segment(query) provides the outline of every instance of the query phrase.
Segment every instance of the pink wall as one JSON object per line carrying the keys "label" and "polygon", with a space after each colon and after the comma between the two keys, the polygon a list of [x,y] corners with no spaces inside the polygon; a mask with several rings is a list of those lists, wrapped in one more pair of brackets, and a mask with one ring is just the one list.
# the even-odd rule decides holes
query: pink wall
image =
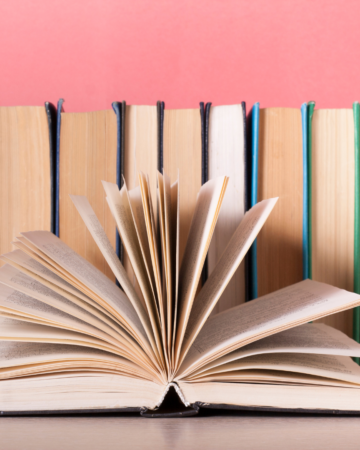
{"label": "pink wall", "polygon": [[129,104],[152,104],[159,99],[165,100],[167,108],[197,107],[199,101],[211,101],[215,104],[235,103],[244,100],[250,105],[259,100],[262,106],[285,106],[298,107],[303,101],[315,99],[318,107],[350,107],[353,101],[360,99],[360,0],[93,0],[1,0],[0,5],[0,105],[41,104],[46,100],[56,102],[59,97],[64,97],[66,111],[81,111],[109,108],[112,101],[125,99]]}

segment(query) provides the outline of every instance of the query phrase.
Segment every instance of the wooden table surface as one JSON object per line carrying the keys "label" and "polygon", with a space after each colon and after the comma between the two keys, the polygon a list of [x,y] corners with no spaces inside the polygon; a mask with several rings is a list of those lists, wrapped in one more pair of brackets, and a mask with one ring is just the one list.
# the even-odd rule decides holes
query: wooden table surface
{"label": "wooden table surface", "polygon": [[316,449],[360,449],[360,417],[318,417],[234,413],[200,417],[176,419],[150,419],[133,416],[116,415],[92,416],[18,417],[0,417],[0,450],[40,450],[95,449],[99,450],[114,449],[153,449],[157,450],[168,449],[207,449],[239,449],[246,450],[267,449],[309,450]]}

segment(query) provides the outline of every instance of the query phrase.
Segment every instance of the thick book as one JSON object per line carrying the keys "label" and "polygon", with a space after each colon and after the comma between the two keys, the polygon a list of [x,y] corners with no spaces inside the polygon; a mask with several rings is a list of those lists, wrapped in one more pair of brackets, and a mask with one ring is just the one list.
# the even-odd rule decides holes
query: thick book
{"label": "thick book", "polygon": [[21,230],[27,231],[35,229],[54,231],[55,227],[55,150],[56,128],[56,108],[47,101],[44,106],[30,106],[0,107],[0,178],[1,182],[0,197],[0,253],[8,252],[13,248],[11,242]]}
{"label": "thick book", "polygon": [[99,111],[75,113],[65,112],[63,106],[63,102],[61,99],[58,104],[57,143],[57,203],[56,234],[68,245],[92,264],[112,279],[114,279],[113,274],[103,256],[96,246],[90,234],[79,217],[70,199],[69,194],[85,195],[89,198],[100,221],[112,245],[115,246],[116,240],[115,222],[107,207],[105,199],[102,194],[101,180],[116,183],[119,170],[118,148],[120,136],[119,122],[115,113],[112,109]]}
{"label": "thick book", "polygon": [[251,126],[252,143],[251,141],[251,206],[255,205],[258,201],[275,196],[279,197],[278,205],[274,213],[264,227],[251,251],[251,263],[250,272],[251,282],[250,299],[253,299],[307,278],[304,272],[304,243],[303,231],[304,227],[304,214],[307,210],[304,194],[304,173],[307,169],[304,154],[304,139],[302,111],[298,108],[261,108],[257,102],[252,109]]}
{"label": "thick book", "polygon": [[[206,256],[229,182],[226,176],[214,178],[199,188],[181,265],[179,261],[181,220],[181,177],[170,178],[165,172],[157,174],[158,218],[155,222],[149,177],[142,172],[138,174],[140,189],[127,190],[126,181],[120,191],[116,183],[103,181],[104,197],[115,222],[123,244],[129,257],[142,293],[139,297],[91,204],[85,196],[71,195],[71,201],[121,287],[49,231],[29,231],[19,234],[14,243],[16,250],[0,256],[6,264],[0,268],[0,410],[2,414],[117,411],[140,411],[143,415],[154,416],[163,412],[171,416],[193,415],[202,407],[218,407],[269,410],[358,413],[360,401],[360,368],[350,357],[360,357],[360,345],[339,331],[323,324],[312,324],[308,322],[360,305],[360,295],[312,280],[305,280],[210,317],[219,299],[269,216],[276,212],[278,198],[260,201],[245,214],[216,265],[202,288],[198,288]],[[178,401],[170,402],[177,395]]]}
{"label": "thick book", "polygon": [[[315,109],[315,102],[309,102],[308,113],[309,207],[309,277],[316,281],[327,282],[344,289],[351,291],[357,291],[356,283],[355,268],[359,263],[358,237],[359,221],[359,213],[358,148],[355,144],[355,132],[359,125],[355,119],[358,104],[354,104],[354,108],[342,109]],[[324,319],[323,322],[336,328],[351,336],[353,331],[353,322],[352,311],[347,311]]]}
{"label": "thick book", "polygon": [[[240,104],[215,106],[207,104],[205,112],[205,138],[206,152],[204,169],[206,176],[205,181],[224,175],[229,177],[226,196],[223,202],[209,249],[207,264],[207,273],[211,274],[233,234],[247,210],[247,163],[246,140],[246,105],[244,101]],[[213,313],[217,313],[238,305],[246,301],[247,283],[245,262],[244,260],[235,273],[215,308]]]}

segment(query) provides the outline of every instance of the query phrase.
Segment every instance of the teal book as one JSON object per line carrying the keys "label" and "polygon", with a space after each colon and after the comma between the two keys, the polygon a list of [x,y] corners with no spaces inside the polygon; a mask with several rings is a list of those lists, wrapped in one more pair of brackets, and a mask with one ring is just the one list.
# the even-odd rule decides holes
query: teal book
{"label": "teal book", "polygon": [[308,206],[307,127],[307,109],[305,104],[301,108],[261,108],[257,102],[252,108],[250,121],[251,129],[251,156],[249,160],[251,165],[250,194],[250,205],[253,206],[258,202],[266,198],[279,197],[279,201],[272,215],[267,222],[250,250],[249,272],[250,286],[249,299],[253,299],[307,278],[309,269],[308,262],[309,237],[308,232]]}

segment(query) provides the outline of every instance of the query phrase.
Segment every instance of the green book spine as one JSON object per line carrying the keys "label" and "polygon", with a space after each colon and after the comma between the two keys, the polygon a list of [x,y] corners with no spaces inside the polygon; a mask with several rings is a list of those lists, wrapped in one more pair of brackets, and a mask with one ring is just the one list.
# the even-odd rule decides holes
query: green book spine
{"label": "green book spine", "polygon": [[307,159],[308,171],[307,184],[308,206],[308,277],[312,280],[312,119],[314,111],[315,105],[315,101],[310,101],[307,105],[308,110],[307,113],[307,121],[308,119],[307,128],[308,135],[307,142]]}
{"label": "green book spine", "polygon": [[[360,238],[358,230],[360,229],[360,154],[360,125],[359,121],[360,119],[360,107],[359,102],[354,102],[353,106],[354,122],[354,137],[355,159],[355,189],[354,222],[354,292],[360,295]],[[353,337],[355,341],[360,342],[360,306],[353,309]],[[359,358],[354,358],[355,362],[359,363]]]}

